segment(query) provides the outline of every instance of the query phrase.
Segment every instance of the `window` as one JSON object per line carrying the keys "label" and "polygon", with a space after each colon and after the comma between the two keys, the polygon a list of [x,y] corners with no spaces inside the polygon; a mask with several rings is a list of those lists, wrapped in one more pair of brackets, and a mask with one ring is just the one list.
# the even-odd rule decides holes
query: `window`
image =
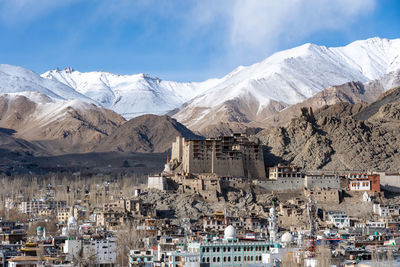
{"label": "window", "polygon": [[228,256],[228,262],[232,261],[231,260],[230,256]]}

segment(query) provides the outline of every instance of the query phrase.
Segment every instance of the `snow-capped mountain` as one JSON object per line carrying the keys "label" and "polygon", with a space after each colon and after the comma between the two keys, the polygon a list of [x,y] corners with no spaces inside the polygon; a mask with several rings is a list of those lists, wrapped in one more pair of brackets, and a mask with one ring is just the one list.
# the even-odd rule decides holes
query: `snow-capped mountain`
{"label": "snow-capped mountain", "polygon": [[147,113],[160,115],[165,113],[180,106],[187,101],[213,86],[219,80],[213,79],[200,83],[183,83],[170,81],[166,81],[151,77],[145,74],[125,75],[118,75],[102,71],[98,72],[87,72],[83,73],[69,68],[62,70],[53,70],[42,74],[42,77],[63,83],[99,103],[104,107],[111,109],[129,119]]}
{"label": "snow-capped mountain", "polygon": [[0,93],[14,93],[25,96],[35,102],[41,101],[30,92],[36,92],[46,95],[56,102],[74,99],[95,104],[112,110],[129,119],[146,113],[161,114],[180,107],[180,111],[173,116],[191,129],[200,131],[215,125],[236,123],[249,126],[257,126],[268,117],[291,105],[307,99],[323,89],[351,81],[367,82],[385,77],[387,85],[392,83],[390,74],[400,69],[400,39],[391,40],[376,38],[353,42],[345,47],[331,48],[309,44],[276,53],[260,62],[246,67],[241,66],[222,78],[197,83],[191,82],[186,83],[160,80],[144,74],[126,75],[118,75],[102,71],[82,73],[69,68],[62,70],[52,70],[40,75],[24,68],[7,65],[0,65]]}
{"label": "snow-capped mountain", "polygon": [[191,129],[201,131],[213,124],[229,122],[241,122],[245,123],[261,121],[279,109],[303,101],[323,89],[334,85],[338,85],[351,81],[366,82],[377,79],[388,73],[400,69],[400,39],[391,40],[375,38],[354,42],[344,47],[331,48],[309,44],[276,53],[262,61],[251,66],[238,68],[220,80],[218,84],[193,99],[178,112],[174,117]]}
{"label": "snow-capped mountain", "polygon": [[93,103],[93,100],[78,92],[72,88],[60,82],[47,79],[43,78],[39,75],[27,69],[21,67],[4,64],[0,64],[0,93],[14,93],[23,94],[29,92],[37,92],[48,96],[56,100],[78,99],[86,102]]}

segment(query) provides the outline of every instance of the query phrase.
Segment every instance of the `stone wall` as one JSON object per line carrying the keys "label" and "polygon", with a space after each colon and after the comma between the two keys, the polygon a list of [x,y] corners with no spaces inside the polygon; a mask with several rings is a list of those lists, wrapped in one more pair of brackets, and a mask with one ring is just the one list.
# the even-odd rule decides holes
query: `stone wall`
{"label": "stone wall", "polygon": [[326,175],[323,174],[319,175],[306,175],[304,180],[305,184],[304,184],[306,188],[312,190],[316,188],[322,188],[339,189],[341,188],[340,179],[341,178],[337,175]]}
{"label": "stone wall", "polygon": [[384,190],[395,192],[399,192],[400,194],[400,174],[387,174],[384,172],[375,172],[380,175],[380,182],[381,188],[386,189]]}
{"label": "stone wall", "polygon": [[294,190],[303,189],[304,187],[304,178],[280,178],[276,180],[265,180],[259,181],[261,180],[254,181],[255,184],[269,191],[275,191]]}
{"label": "stone wall", "polygon": [[148,176],[148,188],[150,189],[167,190],[167,181],[165,177],[161,176]]}

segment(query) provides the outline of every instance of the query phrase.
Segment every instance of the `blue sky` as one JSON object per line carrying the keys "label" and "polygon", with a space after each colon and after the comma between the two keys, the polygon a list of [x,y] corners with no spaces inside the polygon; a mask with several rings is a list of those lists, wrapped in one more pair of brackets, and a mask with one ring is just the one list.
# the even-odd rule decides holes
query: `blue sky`
{"label": "blue sky", "polygon": [[384,38],[400,38],[400,1],[394,0],[251,0],[131,0],[0,0],[0,63],[4,63],[26,67],[40,73],[57,67],[62,68],[70,66],[80,71],[102,70],[122,74],[129,74],[142,72],[165,79],[181,81],[198,81],[214,77],[221,77],[240,65],[248,65],[261,60],[275,52],[309,42],[329,46],[341,46],[356,40],[378,36]]}

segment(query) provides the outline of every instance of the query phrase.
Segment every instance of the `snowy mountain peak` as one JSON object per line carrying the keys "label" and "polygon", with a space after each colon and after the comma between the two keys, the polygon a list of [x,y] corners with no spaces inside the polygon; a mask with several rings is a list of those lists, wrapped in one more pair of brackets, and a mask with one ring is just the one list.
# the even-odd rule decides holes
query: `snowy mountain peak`
{"label": "snowy mountain peak", "polygon": [[21,67],[4,64],[0,64],[0,93],[12,93],[35,92],[41,93],[58,100],[75,99],[79,99],[83,101],[93,103],[93,100],[75,91],[75,90],[56,80],[50,80],[44,78],[32,71]]}
{"label": "snowy mountain peak", "polygon": [[[309,43],[276,53],[258,63],[248,66],[240,66],[220,79],[212,79],[201,82],[190,82],[186,83],[162,80],[144,73],[128,75],[120,75],[102,71],[80,72],[70,67],[48,71],[40,76],[33,72],[20,67],[0,64],[0,93],[38,92],[59,100],[76,99],[97,104],[113,110],[128,119],[145,113],[162,114],[185,105],[174,117],[189,126],[193,126],[203,119],[210,121],[210,116],[218,111],[228,112],[237,111],[248,120],[259,119],[267,114],[265,110],[273,112],[287,106],[305,100],[324,88],[352,81],[368,82],[400,69],[400,39],[391,40],[374,37],[366,40],[356,41],[344,47],[330,48]],[[229,102],[229,109],[225,106]]]}
{"label": "snowy mountain peak", "polygon": [[[279,103],[282,108],[302,101],[310,97],[322,89],[352,81],[366,82],[377,79],[386,74],[400,69],[400,39],[391,40],[378,38],[372,38],[367,40],[357,41],[343,47],[331,48],[308,43],[294,48],[278,52],[260,62],[244,67],[239,67],[221,79],[218,83],[203,94],[193,99],[179,112],[174,116],[177,120],[187,125],[193,130],[200,130],[211,123],[218,123],[219,119],[213,116],[222,110],[234,111],[239,114],[233,119],[248,120],[261,120],[260,113],[264,116],[271,110],[271,103]],[[232,116],[219,115],[219,117],[226,117],[231,120]]]}
{"label": "snowy mountain peak", "polygon": [[131,118],[137,116],[148,113],[157,114],[163,114],[178,107],[184,103],[213,85],[212,80],[201,83],[181,83],[170,81],[165,81],[155,77],[143,73],[130,75],[118,75],[107,72],[84,72],[64,70],[60,71],[56,70],[52,70],[42,74],[42,77],[53,80],[59,81],[99,103],[103,106],[113,110],[127,118]]}

